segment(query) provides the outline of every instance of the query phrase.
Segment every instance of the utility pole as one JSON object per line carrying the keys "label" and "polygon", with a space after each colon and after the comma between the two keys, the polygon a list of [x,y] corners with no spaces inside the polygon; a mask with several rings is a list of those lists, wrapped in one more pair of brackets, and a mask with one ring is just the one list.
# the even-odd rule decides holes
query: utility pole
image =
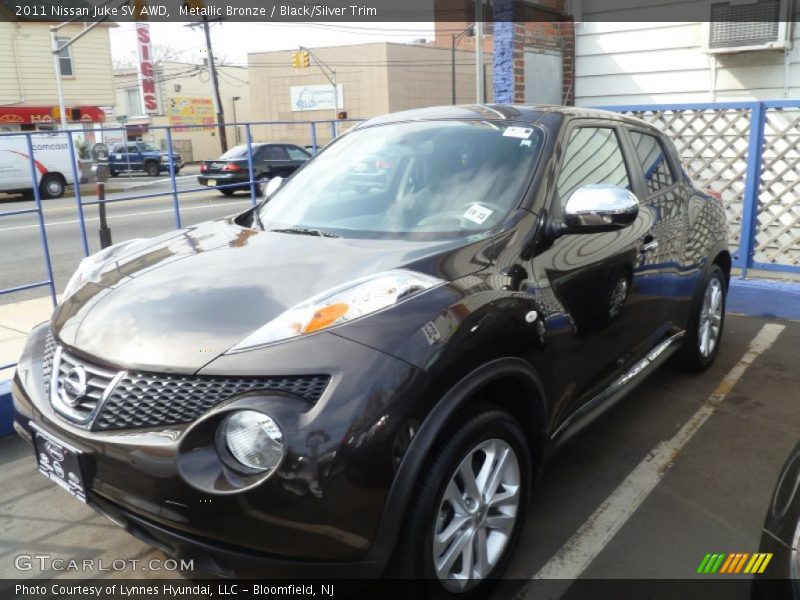
{"label": "utility pole", "polygon": [[475,9],[476,20],[475,25],[475,42],[476,46],[475,50],[476,72],[476,101],[479,105],[485,102],[485,73],[483,67],[484,60],[483,57],[484,30],[483,15],[483,0],[476,0]]}
{"label": "utility pole", "polygon": [[221,149],[222,153],[228,152],[228,145],[225,125],[223,105],[221,99],[211,40],[209,23],[207,17],[203,15],[203,25],[206,43],[208,67],[210,78],[213,88],[217,122]]}

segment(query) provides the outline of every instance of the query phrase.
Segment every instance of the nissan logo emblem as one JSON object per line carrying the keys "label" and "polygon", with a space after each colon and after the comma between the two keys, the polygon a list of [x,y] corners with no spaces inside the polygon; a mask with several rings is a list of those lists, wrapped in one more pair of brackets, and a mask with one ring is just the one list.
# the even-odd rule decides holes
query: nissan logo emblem
{"label": "nissan logo emblem", "polygon": [[76,366],[69,370],[62,379],[62,387],[60,394],[62,401],[70,407],[76,406],[81,399],[86,394],[87,384],[86,370],[81,366]]}
{"label": "nissan logo emblem", "polygon": [[64,455],[60,448],[48,441],[45,444],[45,448],[48,454],[56,461],[61,461],[64,459]]}

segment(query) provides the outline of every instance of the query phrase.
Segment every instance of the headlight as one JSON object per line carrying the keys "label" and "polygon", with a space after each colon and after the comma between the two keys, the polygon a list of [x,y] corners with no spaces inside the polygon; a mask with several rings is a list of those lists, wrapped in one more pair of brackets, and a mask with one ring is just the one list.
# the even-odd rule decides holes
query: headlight
{"label": "headlight", "polygon": [[291,308],[251,334],[226,352],[229,353],[239,352],[283,340],[319,331],[323,329],[362,317],[393,305],[412,296],[445,283],[440,279],[411,271],[399,269],[380,273],[365,279],[357,280],[321,294]]}
{"label": "headlight", "polygon": [[[283,435],[277,423],[269,416],[261,412],[250,410],[243,410],[232,413],[223,420],[217,432],[217,448],[222,460],[235,469],[261,473],[274,471],[279,465],[284,455]],[[232,457],[236,462],[230,465]]]}
{"label": "headlight", "polygon": [[169,156],[167,155],[162,155],[160,158],[161,162],[168,163],[169,161]]}
{"label": "headlight", "polygon": [[61,302],[65,301],[81,287],[89,281],[98,281],[102,273],[109,262],[121,254],[124,250],[128,250],[134,244],[140,243],[143,239],[133,239],[109,247],[85,258],[80,262],[77,269],[68,282],[62,294]]}

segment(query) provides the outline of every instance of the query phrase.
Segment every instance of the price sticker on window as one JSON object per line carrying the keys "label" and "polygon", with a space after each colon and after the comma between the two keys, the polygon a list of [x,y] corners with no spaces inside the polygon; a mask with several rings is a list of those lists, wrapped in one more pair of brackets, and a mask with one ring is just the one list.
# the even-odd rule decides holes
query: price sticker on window
{"label": "price sticker on window", "polygon": [[493,212],[492,210],[477,204],[472,204],[463,215],[464,218],[478,224],[482,224],[490,217]]}
{"label": "price sticker on window", "polygon": [[533,128],[529,128],[514,126],[508,126],[503,133],[503,136],[508,137],[512,137],[522,139],[529,139],[533,132]]}

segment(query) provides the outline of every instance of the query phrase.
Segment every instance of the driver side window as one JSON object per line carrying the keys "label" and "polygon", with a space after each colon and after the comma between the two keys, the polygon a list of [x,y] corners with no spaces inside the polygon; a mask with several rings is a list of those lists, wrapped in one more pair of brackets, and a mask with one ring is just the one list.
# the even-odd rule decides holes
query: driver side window
{"label": "driver side window", "polygon": [[591,184],[612,184],[631,190],[631,184],[616,131],[612,128],[592,127],[581,127],[574,130],[571,134],[565,150],[557,183],[557,201],[553,207],[560,215],[571,194],[580,187]]}

